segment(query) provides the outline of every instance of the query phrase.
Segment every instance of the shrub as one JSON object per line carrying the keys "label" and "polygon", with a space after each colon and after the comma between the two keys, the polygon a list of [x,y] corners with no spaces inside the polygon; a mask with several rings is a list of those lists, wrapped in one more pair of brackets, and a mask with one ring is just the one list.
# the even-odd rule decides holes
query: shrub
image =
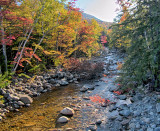
{"label": "shrub", "polygon": [[72,58],[68,60],[64,65],[64,66],[68,71],[73,72],[79,74],[81,79],[91,79],[96,78],[98,74],[102,72],[104,63],[100,62],[96,63],[94,63],[88,60],[80,59],[78,59]]}

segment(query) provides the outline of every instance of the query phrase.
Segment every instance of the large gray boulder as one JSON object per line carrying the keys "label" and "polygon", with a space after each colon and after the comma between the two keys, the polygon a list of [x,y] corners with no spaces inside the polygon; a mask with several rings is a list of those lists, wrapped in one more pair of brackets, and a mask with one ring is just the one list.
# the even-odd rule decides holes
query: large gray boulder
{"label": "large gray boulder", "polygon": [[31,104],[33,101],[33,99],[29,96],[25,94],[19,94],[19,97],[21,101],[25,104]]}

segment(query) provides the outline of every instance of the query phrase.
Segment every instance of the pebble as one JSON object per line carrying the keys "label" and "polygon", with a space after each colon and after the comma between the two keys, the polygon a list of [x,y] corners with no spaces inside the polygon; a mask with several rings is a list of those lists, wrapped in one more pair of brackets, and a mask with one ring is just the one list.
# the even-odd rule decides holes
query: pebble
{"label": "pebble", "polygon": [[71,108],[67,107],[60,111],[61,114],[66,115],[72,116],[74,114],[74,110]]}
{"label": "pebble", "polygon": [[67,123],[69,120],[67,117],[63,116],[61,117],[57,120],[57,122],[62,123]]}

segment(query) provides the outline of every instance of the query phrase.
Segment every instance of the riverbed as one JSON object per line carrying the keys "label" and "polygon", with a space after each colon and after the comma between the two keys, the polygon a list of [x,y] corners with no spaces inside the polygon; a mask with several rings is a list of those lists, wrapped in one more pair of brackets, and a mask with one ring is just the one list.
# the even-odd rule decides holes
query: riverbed
{"label": "riverbed", "polygon": [[[124,60],[118,56],[115,51],[112,51],[106,55],[103,59],[104,63],[105,61],[104,71],[100,78],[96,80],[80,82],[79,84],[71,84],[67,86],[59,87],[49,92],[41,94],[40,96],[36,97],[30,107],[22,108],[18,112],[14,112],[8,113],[6,119],[0,123],[1,130],[8,131],[19,131],[17,130],[24,131],[32,131],[51,130],[60,129],[65,130],[68,128],[72,128],[73,131],[85,131],[89,130],[89,126],[94,124],[99,119],[102,123],[101,125],[96,127],[98,131],[105,131],[109,129],[107,123],[109,115],[109,106],[102,106],[102,103],[92,99],[97,99],[97,98],[109,100],[111,102],[121,104],[130,104],[130,99],[122,100],[117,99],[117,95],[112,91],[118,89],[118,83],[115,83],[115,80],[119,77],[119,73],[121,73],[117,68],[117,62],[121,62]],[[57,123],[57,119],[61,116],[60,112],[64,107],[69,107],[75,110],[75,114],[71,117],[68,123],[64,124]],[[80,88],[84,85],[90,87],[94,87],[94,89],[89,90],[85,92],[80,92]]]}

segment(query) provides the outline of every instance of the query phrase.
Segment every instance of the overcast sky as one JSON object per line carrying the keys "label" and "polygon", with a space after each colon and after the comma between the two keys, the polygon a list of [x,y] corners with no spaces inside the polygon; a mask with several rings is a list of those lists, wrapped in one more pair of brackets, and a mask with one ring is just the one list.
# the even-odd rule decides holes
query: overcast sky
{"label": "overcast sky", "polygon": [[111,22],[113,22],[113,20],[116,16],[116,12],[115,11],[118,6],[115,2],[117,0],[79,0],[76,2],[76,6],[80,8],[86,13],[90,14],[104,21]]}

